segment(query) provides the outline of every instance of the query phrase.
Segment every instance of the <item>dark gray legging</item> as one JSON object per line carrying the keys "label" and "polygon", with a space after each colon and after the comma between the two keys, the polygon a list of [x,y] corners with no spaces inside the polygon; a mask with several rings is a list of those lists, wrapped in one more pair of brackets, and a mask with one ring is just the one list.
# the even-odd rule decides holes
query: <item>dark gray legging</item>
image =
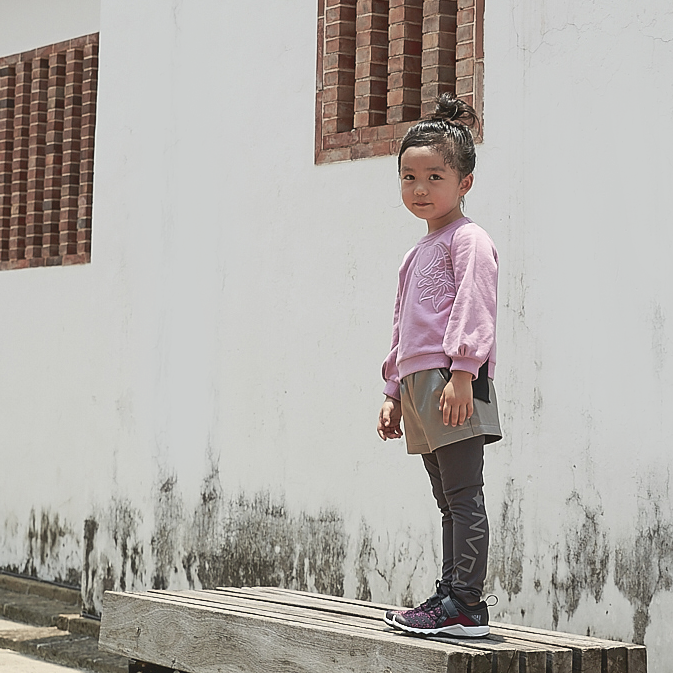
{"label": "dark gray legging", "polygon": [[483,496],[483,476],[484,436],[478,436],[438,448],[432,453],[422,455],[425,467],[429,475],[433,493],[442,514],[443,558],[441,584],[444,589],[451,587],[458,598],[466,603],[480,602],[486,573],[489,537],[489,529]]}

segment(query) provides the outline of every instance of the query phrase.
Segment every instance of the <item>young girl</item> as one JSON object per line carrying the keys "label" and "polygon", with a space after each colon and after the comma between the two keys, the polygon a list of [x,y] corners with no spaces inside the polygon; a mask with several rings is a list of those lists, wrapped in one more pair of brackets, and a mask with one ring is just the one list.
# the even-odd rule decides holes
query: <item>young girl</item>
{"label": "young girl", "polygon": [[387,612],[384,619],[390,626],[417,634],[445,633],[457,636],[478,637],[489,634],[487,604],[480,599],[486,572],[489,531],[482,490],[484,445],[501,439],[494,385],[497,269],[497,252],[488,234],[462,213],[463,198],[472,186],[476,151],[469,127],[478,123],[474,108],[450,94],[441,95],[434,115],[409,128],[397,156],[403,203],[413,214],[427,222],[428,232],[404,258],[399,274],[391,351],[383,366],[386,398],[380,411],[377,431],[383,440],[402,437],[401,419],[403,418],[408,453],[421,454],[442,518],[443,558],[441,577],[436,584],[436,592],[425,602],[412,610]]}

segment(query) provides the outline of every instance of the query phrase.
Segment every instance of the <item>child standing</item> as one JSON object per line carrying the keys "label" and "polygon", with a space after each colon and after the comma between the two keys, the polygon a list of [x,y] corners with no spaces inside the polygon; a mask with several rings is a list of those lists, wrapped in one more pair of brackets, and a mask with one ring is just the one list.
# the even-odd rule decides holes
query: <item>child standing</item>
{"label": "child standing", "polygon": [[488,234],[462,213],[463,198],[473,184],[475,149],[470,127],[478,123],[474,108],[450,94],[441,95],[434,115],[409,128],[397,156],[403,203],[413,214],[427,222],[428,232],[404,258],[399,274],[391,351],[383,366],[386,398],[380,411],[377,430],[383,440],[402,437],[401,418],[409,454],[421,454],[442,518],[443,559],[441,577],[436,584],[436,592],[425,602],[412,610],[387,612],[384,619],[388,625],[416,634],[444,633],[477,638],[489,634],[487,605],[481,598],[486,571],[489,531],[482,490],[484,445],[501,439],[494,385],[497,272],[498,255]]}

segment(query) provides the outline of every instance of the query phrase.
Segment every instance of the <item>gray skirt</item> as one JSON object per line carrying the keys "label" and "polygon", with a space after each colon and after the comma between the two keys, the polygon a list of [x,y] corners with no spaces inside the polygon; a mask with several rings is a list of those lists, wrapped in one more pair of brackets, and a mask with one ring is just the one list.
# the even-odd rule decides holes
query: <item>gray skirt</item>
{"label": "gray skirt", "polygon": [[430,453],[440,447],[472,437],[485,436],[485,444],[496,442],[502,438],[499,420],[495,390],[492,380],[488,380],[490,403],[477,398],[473,400],[474,411],[472,417],[459,426],[444,425],[442,413],[439,409],[439,401],[447,380],[440,369],[432,369],[414,373],[402,378],[400,390],[403,422],[408,454]]}

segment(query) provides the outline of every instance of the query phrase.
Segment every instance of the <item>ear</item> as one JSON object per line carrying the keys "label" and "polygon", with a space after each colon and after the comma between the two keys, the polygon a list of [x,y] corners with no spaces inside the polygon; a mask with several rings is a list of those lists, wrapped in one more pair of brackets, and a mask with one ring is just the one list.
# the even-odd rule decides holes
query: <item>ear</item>
{"label": "ear", "polygon": [[459,192],[460,196],[463,196],[469,192],[473,185],[474,177],[472,173],[463,178],[460,183],[459,188]]}

